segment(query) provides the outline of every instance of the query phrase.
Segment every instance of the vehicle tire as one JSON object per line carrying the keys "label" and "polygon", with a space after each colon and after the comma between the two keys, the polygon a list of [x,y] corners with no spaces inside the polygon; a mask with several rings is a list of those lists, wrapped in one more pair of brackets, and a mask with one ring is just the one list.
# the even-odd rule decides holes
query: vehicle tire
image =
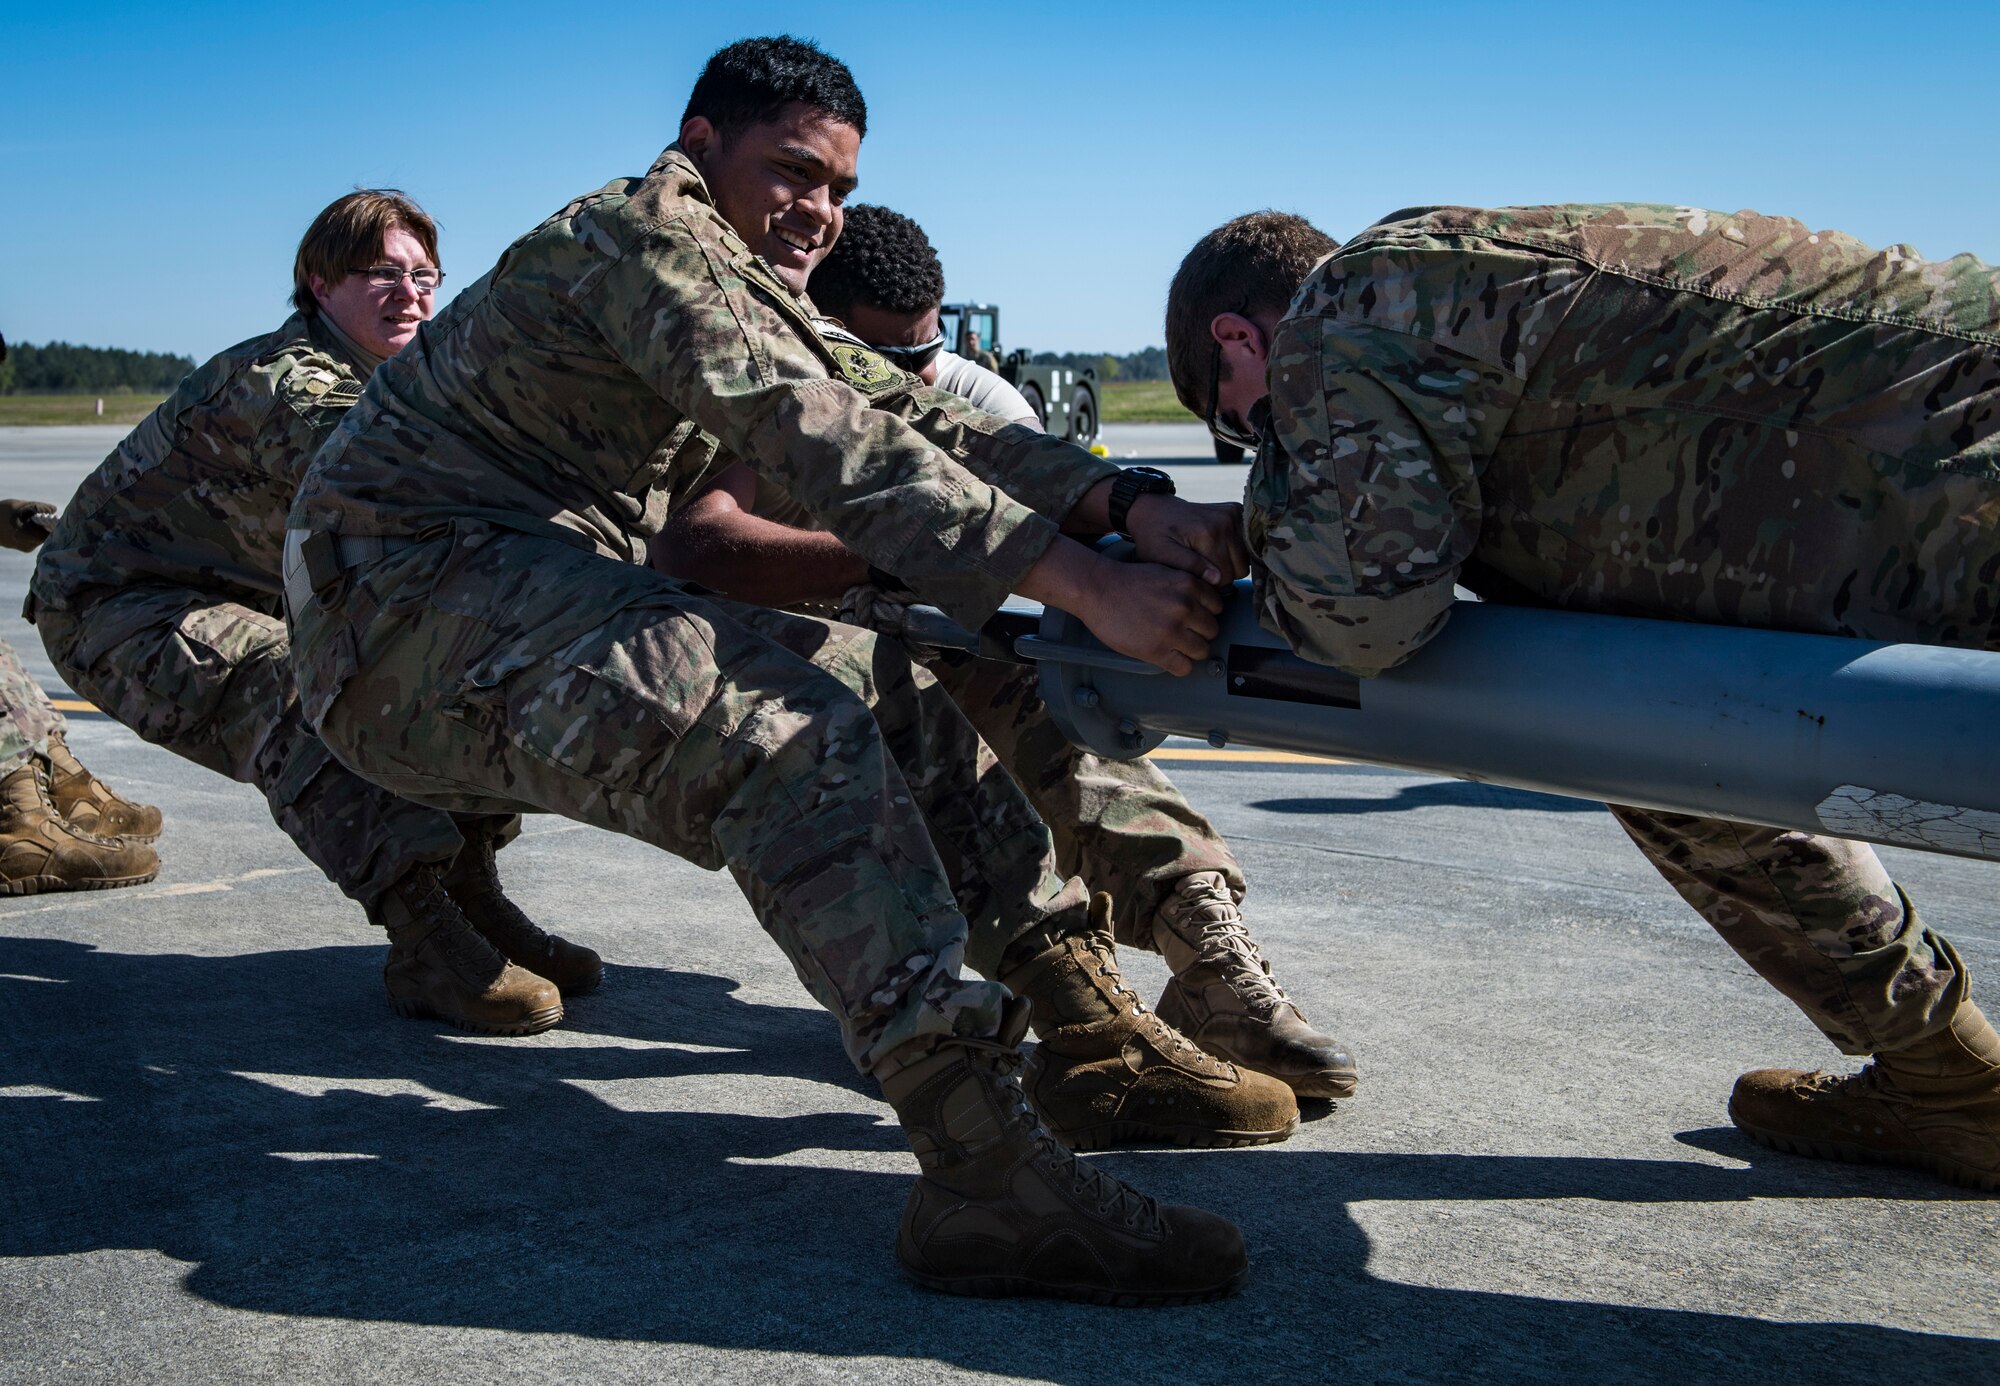
{"label": "vehicle tire", "polygon": [[1088,388],[1078,387],[1072,394],[1068,435],[1069,440],[1087,448],[1097,440],[1098,424],[1095,396]]}
{"label": "vehicle tire", "polygon": [[1225,465],[1243,465],[1251,459],[1249,453],[1233,444],[1217,439],[1214,443],[1214,452],[1217,463]]}
{"label": "vehicle tire", "polygon": [[1021,382],[1018,388],[1037,420],[1037,427],[1046,427],[1047,413],[1045,402],[1038,386],[1033,382]]}

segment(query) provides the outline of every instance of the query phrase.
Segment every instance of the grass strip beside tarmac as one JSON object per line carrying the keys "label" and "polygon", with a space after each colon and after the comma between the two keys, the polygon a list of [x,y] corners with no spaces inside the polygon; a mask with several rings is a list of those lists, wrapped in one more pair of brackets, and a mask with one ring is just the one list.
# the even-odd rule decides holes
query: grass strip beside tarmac
{"label": "grass strip beside tarmac", "polygon": [[1184,423],[1198,421],[1176,399],[1171,381],[1108,381],[1100,383],[1102,421],[1108,423]]}
{"label": "grass strip beside tarmac", "polygon": [[[163,400],[163,395],[109,394],[102,396],[104,411],[101,417],[96,412],[98,396],[65,394],[0,394],[0,425],[135,425]],[[1177,402],[1170,381],[1110,381],[1100,385],[1103,421],[1110,423],[1184,423],[1195,418]]]}
{"label": "grass strip beside tarmac", "polygon": [[60,426],[97,424],[131,426],[143,419],[164,399],[164,395],[123,393],[102,395],[103,414],[97,414],[99,396],[79,394],[0,394],[0,425]]}

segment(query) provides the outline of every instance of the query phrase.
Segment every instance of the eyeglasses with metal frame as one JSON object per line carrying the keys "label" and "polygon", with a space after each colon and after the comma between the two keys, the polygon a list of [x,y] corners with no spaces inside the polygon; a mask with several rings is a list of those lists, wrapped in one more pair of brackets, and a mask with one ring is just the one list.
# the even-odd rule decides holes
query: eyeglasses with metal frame
{"label": "eyeglasses with metal frame", "polygon": [[372,287],[387,289],[396,289],[406,276],[419,293],[435,292],[445,276],[441,269],[426,266],[409,269],[390,264],[380,264],[353,270],[349,273],[365,276]]}

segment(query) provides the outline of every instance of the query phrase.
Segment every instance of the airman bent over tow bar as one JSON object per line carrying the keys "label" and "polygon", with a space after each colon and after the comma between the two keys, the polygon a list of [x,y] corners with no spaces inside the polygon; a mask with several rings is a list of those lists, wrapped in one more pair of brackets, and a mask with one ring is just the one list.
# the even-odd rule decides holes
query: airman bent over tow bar
{"label": "airman bent over tow bar", "polygon": [[[1455,581],[1488,599],[1582,610],[2000,650],[2000,273],[1967,255],[1938,263],[1759,213],[1627,204],[1401,211],[1340,247],[1298,218],[1266,212],[1235,219],[1201,240],[1182,263],[1168,298],[1168,356],[1178,395],[1222,437],[1257,445],[1245,506],[1262,620],[1302,655],[1367,677],[1414,656],[1450,616]],[[1857,1076],[1761,1069],[1738,1079],[1730,1116],[1752,1138],[1806,1155],[1911,1164],[1972,1187],[2000,1188],[2000,1038],[1972,1000],[1966,967],[1862,843],[1614,805],[1612,812],[1661,873],[1757,971],[1799,1006],[1840,1050],[1873,1059]]]}

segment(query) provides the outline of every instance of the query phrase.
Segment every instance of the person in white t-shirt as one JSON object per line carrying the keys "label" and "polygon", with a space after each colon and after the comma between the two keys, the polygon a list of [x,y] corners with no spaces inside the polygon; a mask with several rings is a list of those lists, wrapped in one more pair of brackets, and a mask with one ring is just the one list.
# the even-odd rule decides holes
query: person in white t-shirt
{"label": "person in white t-shirt", "polygon": [[1043,425],[1032,407],[1016,388],[996,372],[976,362],[941,348],[932,363],[916,372],[930,384],[960,396],[987,412],[1038,428]]}
{"label": "person in white t-shirt", "polygon": [[[1163,953],[1174,974],[1157,1008],[1160,1016],[1204,1050],[1288,1083],[1298,1095],[1342,1099],[1356,1090],[1356,1067],[1345,1046],[1313,1028],[1275,980],[1243,921],[1244,876],[1228,845],[1151,762],[1105,760],[1069,745],[1045,710],[1035,669],[957,651],[915,650],[1052,829],[1062,870],[1113,897],[1112,924],[1117,943]],[[906,594],[816,523],[792,497],[734,462],[678,505],[651,546],[652,566],[740,601],[808,609],[904,637]],[[943,267],[918,224],[884,207],[846,207],[844,230],[807,284],[816,309],[831,318],[824,335],[854,341],[986,411],[1038,429],[1041,422],[1019,392],[989,368],[945,350],[938,319],[945,290]]]}

